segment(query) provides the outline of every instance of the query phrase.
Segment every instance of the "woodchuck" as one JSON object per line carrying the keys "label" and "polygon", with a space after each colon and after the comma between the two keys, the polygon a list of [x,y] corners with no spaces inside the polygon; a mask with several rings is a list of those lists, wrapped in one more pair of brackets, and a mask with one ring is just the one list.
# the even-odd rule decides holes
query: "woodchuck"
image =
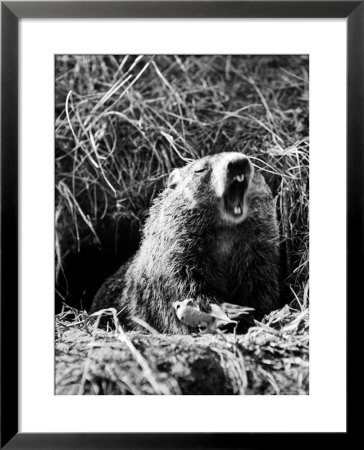
{"label": "woodchuck", "polygon": [[141,245],[135,256],[104,283],[95,296],[90,313],[112,306],[118,309],[121,322],[128,330],[139,328],[130,317],[137,316],[162,333],[187,333],[191,331],[177,319],[171,303],[189,298],[195,299],[204,311],[211,302],[227,302],[255,308],[256,318],[278,307],[279,290],[278,275],[278,231],[274,201],[270,190],[261,174],[255,172],[252,164],[247,156],[241,153],[229,152],[204,157],[172,171],[165,188],[153,202],[143,230]]}

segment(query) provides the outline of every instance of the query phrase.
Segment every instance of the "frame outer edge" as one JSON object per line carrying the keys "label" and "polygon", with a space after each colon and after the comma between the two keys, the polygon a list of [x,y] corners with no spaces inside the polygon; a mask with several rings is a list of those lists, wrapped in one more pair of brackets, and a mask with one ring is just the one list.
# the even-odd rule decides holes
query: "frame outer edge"
{"label": "frame outer edge", "polygon": [[[2,66],[1,79],[1,257],[0,261],[1,273],[1,304],[0,308],[1,324],[0,344],[1,358],[0,383],[2,387],[1,394],[1,447],[18,432],[18,18],[2,3],[1,8],[1,62]],[[13,340],[12,345],[7,344],[9,337]]]}
{"label": "frame outer edge", "polygon": [[[38,444],[47,440],[58,448],[66,448],[62,440],[68,437],[74,441],[85,440],[83,448],[92,448],[85,434],[63,435],[18,433],[18,353],[13,351],[18,348],[18,306],[17,302],[18,274],[18,17],[62,17],[56,9],[46,10],[50,2],[9,2],[1,4],[1,60],[2,64],[1,81],[1,230],[1,255],[0,259],[1,279],[0,291],[2,300],[10,295],[9,302],[2,301],[0,306],[1,326],[0,340],[1,360],[0,382],[3,387],[1,394],[1,433],[0,448],[38,448]],[[359,283],[363,274],[364,183],[362,177],[364,170],[364,124],[364,7],[363,2],[347,2],[348,16],[348,72],[350,83],[348,87],[347,171],[348,177],[348,280],[353,296],[359,292],[355,290]],[[6,346],[4,336],[9,337],[11,328],[12,346]],[[117,440],[120,446],[120,435],[111,435]],[[342,11],[335,16],[342,17],[346,14]],[[23,446],[30,437],[32,441]],[[65,17],[73,17],[69,12]],[[41,7],[46,9],[42,14]],[[192,435],[190,442],[195,441]],[[36,3],[37,7],[32,10]]]}
{"label": "frame outer edge", "polygon": [[[349,15],[347,22],[348,29],[347,38],[347,161],[347,300],[346,304],[347,322],[347,346],[347,430],[349,430],[349,406],[348,399],[352,397],[350,393],[354,386],[353,374],[357,371],[350,362],[354,360],[354,346],[353,339],[349,339],[349,328],[353,329],[356,324],[349,322],[349,310],[353,311],[354,305],[363,295],[364,257],[364,1]],[[350,372],[351,382],[349,377]]]}
{"label": "frame outer edge", "polygon": [[180,1],[176,0],[164,1],[150,1],[130,0],[128,1],[22,1],[5,2],[9,9],[19,18],[338,18],[347,17],[355,7],[360,4],[360,0],[336,0],[332,1],[324,0],[307,1],[297,0],[280,0],[276,1],[258,0],[233,1],[229,0],[205,1]]}

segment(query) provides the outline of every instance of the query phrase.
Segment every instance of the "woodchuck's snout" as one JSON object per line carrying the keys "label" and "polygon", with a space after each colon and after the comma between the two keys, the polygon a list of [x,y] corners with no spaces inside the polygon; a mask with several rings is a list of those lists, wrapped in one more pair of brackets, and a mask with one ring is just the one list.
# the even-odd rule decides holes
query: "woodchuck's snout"
{"label": "woodchuck's snout", "polygon": [[225,189],[224,193],[223,216],[226,220],[238,223],[247,217],[246,195],[250,182],[252,171],[252,166],[247,158],[236,158],[228,163],[227,168]]}
{"label": "woodchuck's snout", "polygon": [[114,306],[121,311],[119,316],[125,327],[133,329],[137,327],[132,317],[137,316],[159,331],[167,333],[189,333],[189,329],[177,319],[172,303],[191,298],[197,302],[203,311],[211,303],[233,303],[254,308],[258,317],[278,307],[278,231],[275,208],[271,192],[262,175],[254,171],[250,158],[240,153],[232,152],[207,156],[172,171],[164,190],[154,201],[143,229],[142,242],[136,255],[114,275],[107,280],[96,295],[90,312],[106,307]]}
{"label": "woodchuck's snout", "polygon": [[248,214],[248,205],[246,200],[248,192],[254,172],[253,167],[249,159],[245,155],[233,153],[224,157],[217,166],[214,172],[214,177],[216,185],[216,189],[217,193],[222,192],[222,201],[220,207],[220,212],[223,220],[234,224],[238,224],[247,218]]}

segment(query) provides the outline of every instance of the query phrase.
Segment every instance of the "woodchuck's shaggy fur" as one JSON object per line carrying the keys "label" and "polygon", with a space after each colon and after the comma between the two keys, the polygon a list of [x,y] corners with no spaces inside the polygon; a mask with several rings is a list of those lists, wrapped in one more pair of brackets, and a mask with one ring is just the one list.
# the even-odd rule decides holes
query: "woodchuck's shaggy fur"
{"label": "woodchuck's shaggy fur", "polygon": [[169,333],[189,333],[188,328],[177,319],[171,303],[189,298],[196,299],[202,310],[206,310],[210,302],[226,302],[254,307],[258,317],[278,307],[278,231],[274,203],[271,192],[262,175],[255,172],[249,158],[243,154],[234,152],[211,155],[195,161],[171,172],[166,188],[154,201],[144,227],[141,245],[135,256],[104,283],[94,298],[91,312],[112,306],[122,311],[119,316],[123,325],[129,329],[138,328],[131,316],[138,316],[160,332]]}

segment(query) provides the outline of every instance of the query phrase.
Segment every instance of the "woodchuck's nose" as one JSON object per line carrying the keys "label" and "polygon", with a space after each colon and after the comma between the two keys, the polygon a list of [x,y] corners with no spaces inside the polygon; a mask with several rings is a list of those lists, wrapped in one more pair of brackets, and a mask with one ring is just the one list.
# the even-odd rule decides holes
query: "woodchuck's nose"
{"label": "woodchuck's nose", "polygon": [[249,176],[251,172],[251,165],[249,160],[245,157],[240,157],[238,158],[233,160],[228,163],[227,168],[227,176],[228,180],[234,180],[236,177],[239,181],[243,181],[242,175],[244,177],[245,177]]}

